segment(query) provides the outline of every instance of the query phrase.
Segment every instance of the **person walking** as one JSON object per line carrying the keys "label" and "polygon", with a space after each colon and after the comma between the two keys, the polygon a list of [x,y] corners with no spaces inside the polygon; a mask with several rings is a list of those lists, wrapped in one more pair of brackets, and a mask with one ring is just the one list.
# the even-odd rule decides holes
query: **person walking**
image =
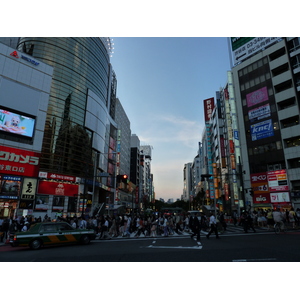
{"label": "person walking", "polygon": [[293,207],[292,207],[289,212],[289,221],[291,224],[293,229],[295,229],[295,222],[296,214]]}
{"label": "person walking", "polygon": [[197,218],[196,214],[194,214],[190,217],[189,222],[189,227],[192,231],[193,233],[191,235],[191,239],[192,239],[195,237],[193,236],[197,236],[197,241],[200,241],[200,223],[198,217]]}
{"label": "person walking", "polygon": [[208,240],[210,235],[210,234],[214,232],[216,236],[217,240],[218,239],[220,238],[218,234],[217,226],[217,222],[215,217],[213,213],[210,214],[209,222],[210,228],[211,228],[208,234],[206,236]]}

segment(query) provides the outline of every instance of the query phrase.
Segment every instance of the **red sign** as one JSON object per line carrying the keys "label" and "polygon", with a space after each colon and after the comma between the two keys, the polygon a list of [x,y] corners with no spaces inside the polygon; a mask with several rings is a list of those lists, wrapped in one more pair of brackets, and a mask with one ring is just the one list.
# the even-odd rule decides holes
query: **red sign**
{"label": "red sign", "polygon": [[4,146],[0,146],[0,172],[2,173],[14,175],[20,175],[30,177],[37,177],[39,169],[39,165],[40,153],[19,149]]}
{"label": "red sign", "polygon": [[210,119],[214,108],[214,98],[211,98],[204,100],[204,110],[205,122],[209,122]]}
{"label": "red sign", "polygon": [[57,180],[63,181],[78,182],[81,180],[77,177],[67,175],[63,175],[54,173],[43,172],[39,172],[39,177],[41,178]]}
{"label": "red sign", "polygon": [[62,182],[59,182],[39,181],[38,192],[36,193],[41,194],[51,195],[62,196],[71,196],[73,197],[79,193],[78,191],[79,189],[79,185]]}

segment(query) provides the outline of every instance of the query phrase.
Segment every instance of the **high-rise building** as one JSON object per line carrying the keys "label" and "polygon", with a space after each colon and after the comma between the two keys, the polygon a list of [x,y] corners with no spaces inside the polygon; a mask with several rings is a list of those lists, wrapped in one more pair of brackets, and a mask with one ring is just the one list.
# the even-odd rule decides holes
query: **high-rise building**
{"label": "high-rise building", "polygon": [[233,81],[235,92],[239,130],[240,134],[239,139],[243,168],[245,172],[244,188],[252,194],[252,205],[257,208],[268,208],[273,207],[290,208],[292,204],[295,208],[300,207],[300,126],[299,121],[300,107],[299,81],[300,75],[300,57],[299,38],[232,38],[232,51],[236,65],[232,69]]}
{"label": "high-rise building", "polygon": [[[116,77],[110,64],[110,57],[112,46],[110,38],[82,37],[56,38],[46,37],[30,38],[24,37],[18,39],[16,52],[27,58],[27,64],[34,66],[34,62],[40,62],[40,66],[49,65],[53,70],[49,101],[43,108],[45,112],[45,118],[43,136],[35,134],[32,138],[33,145],[38,138],[42,138],[40,153],[38,183],[36,200],[45,204],[39,214],[47,213],[51,216],[58,213],[62,214],[89,213],[97,209],[104,203],[113,204],[115,199],[116,150],[118,135],[116,119]],[[48,84],[42,77],[38,78],[33,73],[35,82],[39,81],[41,86]],[[20,107],[24,105],[22,98],[16,98],[13,105]],[[37,209],[37,202],[32,206],[33,214]],[[10,40],[6,38],[5,42],[15,43],[16,39]],[[38,125],[43,121],[41,117],[36,119]],[[77,190],[70,188],[72,184],[77,184]]]}

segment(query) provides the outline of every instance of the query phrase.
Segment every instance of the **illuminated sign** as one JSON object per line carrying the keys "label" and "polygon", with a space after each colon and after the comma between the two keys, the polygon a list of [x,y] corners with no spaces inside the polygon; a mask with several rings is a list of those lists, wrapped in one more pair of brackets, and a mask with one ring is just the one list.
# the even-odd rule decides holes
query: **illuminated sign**
{"label": "illuminated sign", "polygon": [[35,195],[37,183],[37,179],[33,178],[24,178],[23,183],[21,197],[21,199],[26,200],[33,200],[35,199]]}
{"label": "illuminated sign", "polygon": [[0,146],[0,171],[7,174],[28,176],[31,177],[36,177],[38,173],[39,165],[40,154],[38,153],[21,149],[17,149],[4,146]]}
{"label": "illuminated sign", "polygon": [[0,198],[9,199],[18,199],[20,193],[21,177],[17,176],[0,175]]}
{"label": "illuminated sign", "polygon": [[78,193],[78,189],[80,185],[63,182],[65,183],[60,182],[40,181],[39,183],[38,190],[38,194],[54,195],[59,196],[73,196]]}
{"label": "illuminated sign", "polygon": [[21,114],[10,110],[0,108],[0,132],[2,131],[10,134],[19,135],[32,138],[33,137],[35,122],[35,118],[28,115]]}

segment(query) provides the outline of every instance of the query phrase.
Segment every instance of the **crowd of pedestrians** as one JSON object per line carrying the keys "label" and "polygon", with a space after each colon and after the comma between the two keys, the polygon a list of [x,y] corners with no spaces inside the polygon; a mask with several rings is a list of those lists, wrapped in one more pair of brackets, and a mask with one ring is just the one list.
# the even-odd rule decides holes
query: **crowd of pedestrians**
{"label": "crowd of pedestrians", "polygon": [[[260,209],[249,212],[243,210],[240,216],[235,212],[229,217],[222,212],[218,212],[216,218],[212,212],[208,217],[204,213],[192,214],[152,214],[148,215],[138,214],[119,214],[111,216],[107,215],[96,216],[89,218],[77,217],[57,218],[56,221],[64,221],[69,223],[75,229],[93,229],[99,239],[109,239],[117,237],[138,237],[142,236],[149,237],[163,236],[165,237],[176,234],[181,234],[184,232],[191,234],[191,238],[195,237],[200,241],[200,231],[207,232],[207,239],[213,232],[219,238],[218,232],[226,230],[228,222],[232,222],[236,226],[243,226],[246,233],[251,229],[255,232],[255,227],[266,227],[270,230],[273,230],[274,223],[273,212],[271,209],[265,210]],[[27,231],[31,225],[37,222],[44,222],[55,221],[46,215],[42,218],[34,218],[31,216],[27,216],[16,219],[10,218],[0,219],[0,242],[5,241],[9,236],[9,234],[18,231]],[[300,225],[300,211],[299,207],[296,211],[292,208],[282,212],[284,223],[294,228]]]}

